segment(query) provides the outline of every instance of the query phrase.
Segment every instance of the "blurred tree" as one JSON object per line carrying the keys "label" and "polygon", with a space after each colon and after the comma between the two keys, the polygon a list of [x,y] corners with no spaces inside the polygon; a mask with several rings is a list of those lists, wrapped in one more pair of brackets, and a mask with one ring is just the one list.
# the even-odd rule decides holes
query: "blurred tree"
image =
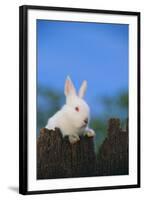
{"label": "blurred tree", "polygon": [[117,106],[121,109],[123,109],[127,110],[128,108],[128,92],[126,91],[122,92],[116,97],[116,102]]}
{"label": "blurred tree", "polygon": [[111,118],[120,118],[122,123],[121,122],[121,127],[124,128],[125,128],[126,122],[127,117],[128,119],[128,92],[126,91],[121,91],[114,96],[104,96],[100,98],[100,101],[103,106],[103,112],[98,116],[93,116],[93,118],[91,120],[91,127],[95,130],[96,134],[95,145],[96,152],[98,152],[100,146],[103,142],[106,136],[107,132],[107,123],[110,117]]}
{"label": "blurred tree", "polygon": [[38,95],[37,100],[37,132],[39,135],[39,130],[46,125],[48,118],[49,118],[58,110],[59,110],[62,105],[64,99],[63,98],[63,94],[62,94],[58,91],[52,88],[46,88],[42,86],[39,86],[37,92]]}

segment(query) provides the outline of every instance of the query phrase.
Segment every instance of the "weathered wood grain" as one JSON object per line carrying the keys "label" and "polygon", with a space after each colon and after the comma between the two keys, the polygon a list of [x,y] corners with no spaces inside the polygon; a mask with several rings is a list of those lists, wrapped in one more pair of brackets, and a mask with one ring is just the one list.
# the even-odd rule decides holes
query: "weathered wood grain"
{"label": "weathered wood grain", "polygon": [[128,122],[125,131],[121,129],[120,124],[120,119],[110,119],[108,123],[108,132],[107,137],[101,146],[98,155],[95,154],[93,137],[81,136],[80,141],[75,144],[70,144],[67,137],[63,138],[59,128],[54,131],[50,131],[45,128],[41,128],[40,135],[37,140],[37,179],[63,178],[66,177],[83,177],[96,176],[119,175],[123,175],[128,174]]}

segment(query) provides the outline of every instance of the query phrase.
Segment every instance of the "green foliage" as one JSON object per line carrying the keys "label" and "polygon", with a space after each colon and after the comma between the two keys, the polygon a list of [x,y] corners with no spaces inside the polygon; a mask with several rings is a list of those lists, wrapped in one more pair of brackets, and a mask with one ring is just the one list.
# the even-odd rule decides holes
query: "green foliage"
{"label": "green foliage", "polygon": [[90,123],[90,127],[94,130],[95,130],[96,135],[95,140],[95,147],[96,153],[98,152],[99,148],[103,142],[106,136],[106,123],[104,119],[100,117],[96,117],[98,118],[92,118]]}
{"label": "green foliage", "polygon": [[102,103],[104,110],[102,114],[104,118],[117,117],[123,119],[123,118],[127,118],[128,116],[128,92],[126,91],[120,91],[119,93],[113,96],[104,96],[100,98],[100,102]]}
{"label": "green foliage", "polygon": [[125,90],[124,92],[122,92],[117,96],[116,101],[118,107],[122,109],[128,109],[128,94]]}
{"label": "green foliage", "polygon": [[126,122],[127,117],[128,119],[128,92],[126,91],[120,91],[119,93],[114,96],[105,96],[100,99],[104,109],[100,116],[98,116],[95,118],[93,118],[91,122],[92,126],[96,132],[96,139],[95,143],[96,147],[96,152],[98,152],[99,148],[107,135],[107,123],[109,119],[110,118],[114,117],[115,118],[120,118],[122,123],[121,122],[121,127],[124,128],[125,128]]}
{"label": "green foliage", "polygon": [[63,94],[62,94],[54,89],[50,88],[45,88],[41,86],[41,87],[38,88],[38,97],[37,102],[38,100],[37,113],[37,132],[39,135],[39,130],[46,125],[48,118],[49,118],[58,110],[59,110],[62,104],[63,98]]}

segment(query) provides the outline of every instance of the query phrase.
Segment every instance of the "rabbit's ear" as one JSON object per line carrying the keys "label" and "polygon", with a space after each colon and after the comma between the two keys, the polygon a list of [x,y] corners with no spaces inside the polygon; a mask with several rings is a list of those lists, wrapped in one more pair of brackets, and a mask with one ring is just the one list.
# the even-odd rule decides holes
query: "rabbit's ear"
{"label": "rabbit's ear", "polygon": [[78,96],[81,98],[83,98],[84,94],[85,94],[87,87],[87,82],[88,81],[84,80],[79,90]]}
{"label": "rabbit's ear", "polygon": [[74,86],[69,76],[68,75],[65,83],[65,94],[66,96],[71,95],[76,95],[76,91]]}

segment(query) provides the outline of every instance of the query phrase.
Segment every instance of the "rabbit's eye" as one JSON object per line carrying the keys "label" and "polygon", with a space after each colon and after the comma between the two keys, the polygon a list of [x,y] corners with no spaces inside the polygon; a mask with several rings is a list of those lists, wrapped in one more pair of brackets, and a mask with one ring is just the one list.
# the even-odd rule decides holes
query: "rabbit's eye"
{"label": "rabbit's eye", "polygon": [[79,111],[79,107],[75,107],[75,109],[78,113]]}

